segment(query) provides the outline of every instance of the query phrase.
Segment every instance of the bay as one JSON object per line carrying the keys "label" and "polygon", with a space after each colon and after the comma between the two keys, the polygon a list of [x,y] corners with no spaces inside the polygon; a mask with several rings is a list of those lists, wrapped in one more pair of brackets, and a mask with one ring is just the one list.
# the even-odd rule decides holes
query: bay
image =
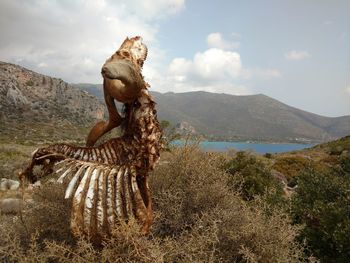
{"label": "bay", "polygon": [[[312,147],[314,144],[287,143],[270,143],[236,142],[214,141],[203,141],[199,143],[200,148],[206,151],[227,151],[231,149],[237,150],[248,151],[253,151],[261,154],[270,153],[277,153],[294,151]],[[178,140],[173,142],[174,145],[184,145],[185,143],[184,141]]]}

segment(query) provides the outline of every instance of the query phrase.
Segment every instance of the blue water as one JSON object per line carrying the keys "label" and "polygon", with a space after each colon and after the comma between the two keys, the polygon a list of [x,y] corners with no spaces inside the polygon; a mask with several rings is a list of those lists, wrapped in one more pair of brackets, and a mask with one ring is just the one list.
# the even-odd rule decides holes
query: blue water
{"label": "blue water", "polygon": [[[287,143],[259,143],[237,142],[211,141],[204,141],[199,144],[201,149],[208,151],[226,151],[230,149],[241,150],[251,150],[261,154],[270,153],[277,153],[286,152],[308,148],[314,146],[313,144],[309,144]],[[185,141],[175,141],[173,145],[183,145]]]}

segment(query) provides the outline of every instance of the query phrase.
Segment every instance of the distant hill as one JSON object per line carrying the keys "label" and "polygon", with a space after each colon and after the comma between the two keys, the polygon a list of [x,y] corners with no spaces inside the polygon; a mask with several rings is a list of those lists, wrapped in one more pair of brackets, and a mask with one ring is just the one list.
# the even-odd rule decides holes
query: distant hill
{"label": "distant hill", "polygon": [[[204,134],[208,139],[233,140],[242,140],[302,142],[320,142],[327,141],[342,137],[350,134],[350,116],[346,116],[334,118],[322,116],[301,110],[287,105],[267,96],[261,94],[257,95],[241,96],[203,92],[171,93],[171,92],[163,94],[158,92],[151,92],[156,99],[159,119],[169,120],[172,124],[187,123],[193,127],[197,133]],[[102,85],[86,84],[75,84],[74,86],[84,90],[101,98],[103,97]]]}
{"label": "distant hill", "polygon": [[[42,126],[54,133],[60,127],[66,127],[62,130],[72,129],[89,126],[98,119],[102,119],[104,115],[105,107],[99,99],[89,93],[73,87],[69,84],[60,79],[54,78],[37,73],[14,64],[0,62],[0,134],[7,134],[17,136],[26,136],[30,131],[34,135]],[[86,134],[81,135],[85,138]]]}
{"label": "distant hill", "polygon": [[104,110],[104,105],[94,96],[89,93],[73,87],[62,80],[43,75],[37,73],[16,65],[8,63],[0,62],[0,99],[1,117],[5,119],[14,118],[19,119],[32,117],[36,119],[38,118],[43,121],[55,118],[64,119],[72,122],[81,124],[95,119],[99,119],[103,118]]}
{"label": "distant hill", "polygon": [[[314,114],[291,107],[267,96],[263,95],[237,96],[204,92],[170,93],[151,92],[157,102],[159,120],[167,120],[176,126],[201,135],[213,140],[237,140],[306,142],[321,142],[336,139],[350,134],[350,116],[331,118]],[[89,127],[98,119],[103,118],[105,110],[102,85],[86,84],[69,84],[60,79],[42,75],[16,65],[0,62],[0,134],[7,130],[9,132],[21,130],[17,127],[26,123],[40,123],[57,127],[57,123],[70,126],[73,130],[75,126]],[[26,125],[21,132],[26,133]],[[66,130],[68,135],[70,130]]]}

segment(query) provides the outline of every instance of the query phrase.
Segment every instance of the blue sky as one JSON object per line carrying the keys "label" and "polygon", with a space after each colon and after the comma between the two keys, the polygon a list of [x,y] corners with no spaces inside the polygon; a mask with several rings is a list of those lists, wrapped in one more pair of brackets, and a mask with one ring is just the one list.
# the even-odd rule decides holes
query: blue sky
{"label": "blue sky", "polygon": [[144,75],[151,85],[151,89],[163,92],[183,92],[197,90],[242,95],[262,93],[295,107],[326,116],[350,115],[350,1],[344,0],[288,0],[280,1],[274,0],[228,1],[142,0],[114,1],[102,0],[48,1],[30,0],[26,1],[14,0],[2,0],[0,4],[0,26],[2,34],[0,41],[0,60],[16,63],[42,73],[61,78],[67,82],[101,83],[100,68],[106,58],[117,49],[126,36],[141,35],[149,48],[149,56],[144,68]]}

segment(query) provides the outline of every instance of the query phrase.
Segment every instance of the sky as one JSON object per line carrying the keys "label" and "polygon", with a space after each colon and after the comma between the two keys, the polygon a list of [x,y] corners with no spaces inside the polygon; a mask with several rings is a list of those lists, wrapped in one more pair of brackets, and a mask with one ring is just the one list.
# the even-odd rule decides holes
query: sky
{"label": "sky", "polygon": [[116,51],[125,38],[140,35],[150,50],[142,73],[151,85],[151,90],[163,92],[185,92],[202,90],[212,92],[239,95],[264,94],[291,106],[321,115],[333,117],[350,114],[350,0],[216,0],[24,0],[0,0],[0,60],[20,65],[37,72],[59,78],[70,83],[102,83],[100,69],[106,59]]}

